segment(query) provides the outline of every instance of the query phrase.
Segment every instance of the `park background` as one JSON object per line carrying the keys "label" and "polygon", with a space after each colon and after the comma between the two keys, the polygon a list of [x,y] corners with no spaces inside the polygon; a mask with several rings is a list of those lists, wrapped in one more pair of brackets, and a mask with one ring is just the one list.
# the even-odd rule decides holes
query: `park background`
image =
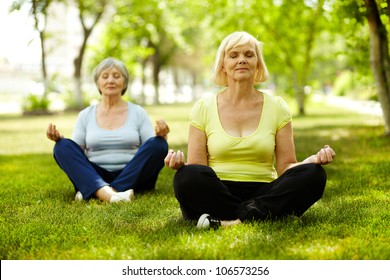
{"label": "park background", "polygon": [[[380,75],[390,76],[388,41],[390,4],[386,1],[267,0],[263,1],[218,0],[214,1],[169,0],[65,1],[7,1],[1,1],[0,88],[0,259],[312,259],[388,260],[390,256],[389,205],[389,82]],[[235,30],[245,30],[264,42],[264,55],[271,77],[260,89],[285,98],[294,114],[294,130],[298,160],[303,159],[328,143],[336,150],[337,160],[326,168],[329,178],[324,197],[299,220],[251,223],[220,231],[199,231],[191,224],[183,221],[172,188],[173,170],[162,169],[155,193],[139,196],[134,204],[109,205],[98,201],[73,203],[74,191],[68,179],[56,165],[51,155],[53,143],[44,137],[48,122],[54,122],[65,136],[70,136],[78,110],[100,99],[91,76],[94,65],[109,55],[123,60],[130,70],[131,80],[125,98],[145,107],[153,120],[164,117],[172,129],[169,139],[171,148],[186,150],[188,112],[195,100],[221,90],[210,83],[210,75],[213,59],[220,41]]]}

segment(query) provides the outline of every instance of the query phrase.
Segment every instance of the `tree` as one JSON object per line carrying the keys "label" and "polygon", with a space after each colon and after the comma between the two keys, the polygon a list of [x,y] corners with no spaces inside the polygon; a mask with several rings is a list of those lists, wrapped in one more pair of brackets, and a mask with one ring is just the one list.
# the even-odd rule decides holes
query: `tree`
{"label": "tree", "polygon": [[[358,69],[367,68],[369,62],[376,86],[378,98],[382,108],[384,121],[385,135],[390,136],[390,66],[389,43],[388,33],[390,27],[389,23],[390,17],[390,0],[362,0],[358,1],[352,0],[347,1],[336,1],[333,6],[334,13],[345,25],[340,28],[347,28],[354,30],[363,26],[369,30],[369,45],[365,38],[351,36],[349,39],[357,46],[368,46],[369,52],[369,61],[366,58],[365,63],[361,62],[363,66],[357,65]],[[358,51],[361,58],[368,57],[361,54],[361,48]]]}
{"label": "tree", "polygon": [[379,6],[375,0],[365,0],[364,2],[366,9],[366,15],[368,22],[370,33],[370,62],[376,83],[376,84],[385,122],[385,132],[387,136],[390,136],[390,66],[389,43],[387,30],[385,24],[383,23],[380,10],[385,14],[387,14],[387,22],[389,21],[390,15],[390,0],[387,0],[386,5],[381,1],[377,2],[382,2]]}
{"label": "tree", "polygon": [[[148,56],[143,58],[141,64],[144,70],[148,62],[152,65],[152,76],[154,91],[155,91],[153,104],[160,104],[160,73],[163,67],[167,66],[172,58],[178,50],[178,43],[181,39],[180,28],[178,29],[173,28],[176,20],[176,14],[172,12],[178,1],[157,0],[146,0],[141,3],[137,1],[134,1],[132,9],[126,13],[135,13],[142,19],[132,23],[136,25],[136,27],[140,32],[137,33],[135,38],[141,45],[145,45],[146,48],[152,51]],[[145,76],[143,76],[143,82],[145,82]]]}
{"label": "tree", "polygon": [[53,0],[19,0],[13,2],[10,8],[10,11],[20,10],[23,5],[27,4],[31,7],[30,9],[30,13],[33,18],[34,22],[34,29],[39,33],[41,52],[41,66],[42,80],[44,87],[43,100],[47,99],[48,89],[49,88],[48,81],[48,76],[46,62],[47,51],[46,50],[45,41],[47,36],[46,31],[46,22],[48,15],[48,11],[49,7]]}
{"label": "tree", "polygon": [[272,57],[276,57],[281,63],[276,68],[280,74],[286,73],[294,96],[297,102],[299,115],[305,115],[306,92],[305,88],[310,84],[310,75],[312,70],[313,52],[317,39],[324,28],[323,22],[323,8],[324,0],[317,1],[283,1],[280,6],[274,6],[275,12],[273,18],[265,17],[261,19],[261,23],[267,30],[268,46],[273,54]]}
{"label": "tree", "polygon": [[77,108],[82,108],[83,104],[82,81],[82,69],[83,61],[88,39],[89,39],[92,32],[98,23],[101,19],[107,4],[107,0],[76,0],[76,4],[78,8],[79,14],[79,18],[82,28],[83,36],[81,44],[77,56],[74,60],[74,90],[76,105]]}
{"label": "tree", "polygon": [[271,78],[278,85],[278,77],[288,81],[288,86],[297,101],[299,114],[305,114],[305,87],[310,84],[310,80],[312,71],[313,51],[318,38],[325,29],[324,4],[324,0],[318,0],[262,1],[255,0],[249,1],[233,1],[219,0],[214,2],[216,12],[222,14],[219,16],[214,16],[212,25],[217,26],[221,30],[229,31],[243,30],[247,31],[264,43],[264,55],[268,68],[272,69],[271,74]]}
{"label": "tree", "polygon": [[[95,54],[99,57],[114,55],[123,60],[130,67],[130,71],[136,72],[136,67],[141,68],[141,77],[143,88],[145,88],[146,78],[145,72],[146,67],[151,66],[152,72],[151,76],[154,90],[155,91],[153,103],[157,105],[160,101],[160,73],[162,69],[173,65],[173,62],[178,63],[173,59],[180,53],[190,50],[192,42],[188,43],[189,39],[193,40],[194,38],[188,38],[184,33],[189,31],[191,27],[187,22],[188,20],[182,12],[189,13],[188,6],[191,2],[183,1],[152,0],[136,1],[127,1],[119,0],[114,2],[115,8],[115,16],[113,20],[107,24],[102,39],[103,48],[95,49]],[[143,91],[141,103],[145,102],[144,93]],[[191,22],[195,22],[194,18]]]}

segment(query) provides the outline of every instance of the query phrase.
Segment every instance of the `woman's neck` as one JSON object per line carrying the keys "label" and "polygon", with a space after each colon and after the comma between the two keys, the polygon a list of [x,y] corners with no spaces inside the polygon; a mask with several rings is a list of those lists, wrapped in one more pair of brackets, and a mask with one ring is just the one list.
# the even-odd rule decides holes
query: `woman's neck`
{"label": "woman's neck", "polygon": [[118,108],[123,106],[126,102],[120,97],[114,96],[116,97],[111,97],[103,96],[103,97],[100,103],[100,106],[104,109],[108,110]]}
{"label": "woman's neck", "polygon": [[225,92],[226,100],[232,103],[232,104],[236,104],[241,102],[250,100],[255,97],[258,96],[257,91],[254,87],[253,84],[245,83],[246,84],[238,83],[234,83],[233,85],[229,85]]}

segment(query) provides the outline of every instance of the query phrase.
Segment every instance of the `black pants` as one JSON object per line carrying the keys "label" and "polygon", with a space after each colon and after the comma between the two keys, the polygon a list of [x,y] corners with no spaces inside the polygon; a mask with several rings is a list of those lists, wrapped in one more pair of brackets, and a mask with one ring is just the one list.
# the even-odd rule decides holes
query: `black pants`
{"label": "black pants", "polygon": [[288,170],[278,178],[270,183],[258,182],[243,182],[223,181],[219,179],[213,169],[207,166],[199,165],[185,165],[176,172],[174,179],[174,187],[175,195],[180,204],[184,219],[194,220],[198,219],[200,215],[206,213],[223,220],[231,220],[240,219],[241,221],[250,220],[260,220],[281,218],[291,214],[300,216],[311,206],[322,197],[326,183],[326,174],[322,166],[314,164],[304,164],[295,167]]}

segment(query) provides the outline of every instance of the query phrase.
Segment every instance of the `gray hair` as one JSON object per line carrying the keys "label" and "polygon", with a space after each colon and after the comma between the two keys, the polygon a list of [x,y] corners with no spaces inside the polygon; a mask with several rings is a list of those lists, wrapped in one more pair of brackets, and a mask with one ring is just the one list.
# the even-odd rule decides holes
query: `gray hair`
{"label": "gray hair", "polygon": [[127,89],[129,81],[129,74],[127,69],[125,65],[122,61],[109,57],[99,63],[94,70],[93,75],[94,81],[101,95],[101,92],[98,85],[98,80],[102,72],[106,70],[107,69],[115,67],[116,68],[120,71],[124,78],[125,79],[124,84],[125,86],[121,93],[123,96]]}
{"label": "gray hair", "polygon": [[227,77],[226,73],[222,70],[223,62],[225,54],[235,47],[242,46],[248,43],[254,43],[255,49],[257,55],[259,68],[254,78],[254,83],[258,83],[266,81],[269,75],[268,70],[264,61],[262,53],[262,49],[263,43],[259,41],[254,37],[246,32],[240,31],[238,32],[234,32],[226,37],[221,43],[218,49],[215,60],[212,72],[212,80],[216,85],[223,86],[227,86]]}

